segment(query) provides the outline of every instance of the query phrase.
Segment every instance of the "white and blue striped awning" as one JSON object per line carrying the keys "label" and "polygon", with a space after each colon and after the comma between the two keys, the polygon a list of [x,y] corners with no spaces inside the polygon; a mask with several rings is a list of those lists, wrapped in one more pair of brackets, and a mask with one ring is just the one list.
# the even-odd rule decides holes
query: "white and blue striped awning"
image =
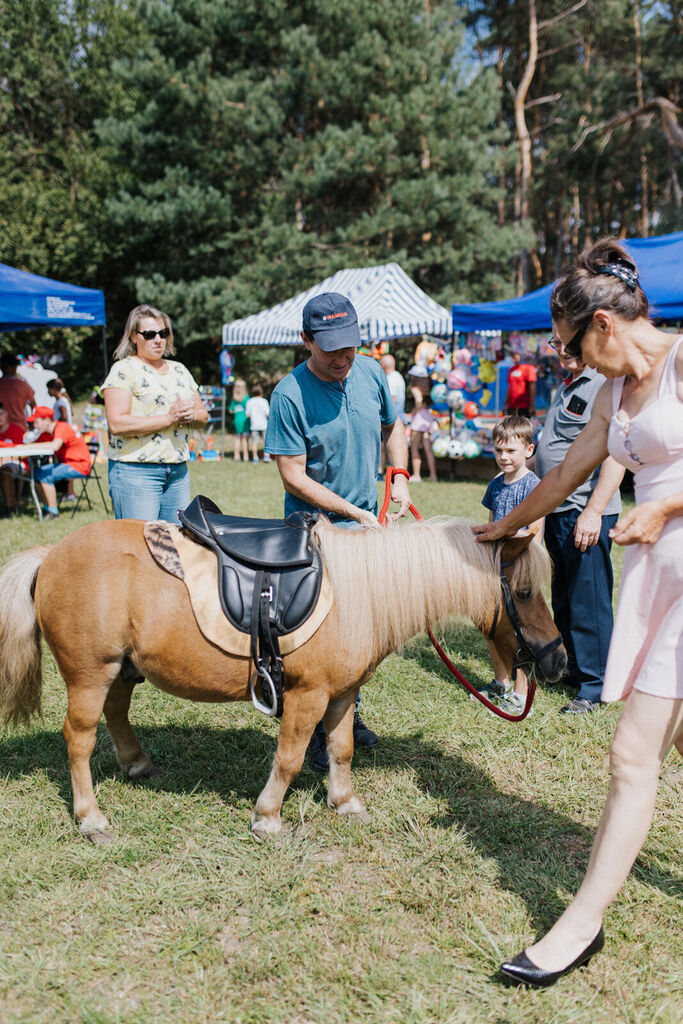
{"label": "white and blue striped awning", "polygon": [[301,344],[300,336],[302,309],[312,296],[326,292],[337,292],[348,297],[357,311],[361,340],[369,342],[428,334],[437,337],[449,337],[452,329],[452,314],[424,293],[395,262],[374,267],[341,270],[306,291],[260,313],[223,325],[223,343],[224,347],[245,346],[284,346]]}

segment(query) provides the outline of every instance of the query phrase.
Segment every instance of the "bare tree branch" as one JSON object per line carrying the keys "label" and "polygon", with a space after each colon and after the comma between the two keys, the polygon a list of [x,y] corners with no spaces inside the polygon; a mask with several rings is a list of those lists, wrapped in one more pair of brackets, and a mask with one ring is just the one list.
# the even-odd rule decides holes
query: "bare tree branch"
{"label": "bare tree branch", "polygon": [[563,93],[555,93],[557,94],[550,95],[527,101],[525,104],[525,109],[529,109],[532,107],[547,103],[557,102],[561,97]]}
{"label": "bare tree branch", "polygon": [[661,114],[663,131],[670,144],[676,148],[683,150],[683,128],[679,125],[677,116],[681,109],[666,97],[656,97],[632,111],[620,113],[610,120],[585,128],[580,138],[571,149],[572,153],[578,151],[589,136],[596,133],[609,135],[616,127],[634,121],[638,118],[657,111]]}
{"label": "bare tree branch", "polygon": [[550,19],[538,23],[538,31],[540,32],[572,15],[574,13],[586,5],[587,0],[579,0],[574,6]]}

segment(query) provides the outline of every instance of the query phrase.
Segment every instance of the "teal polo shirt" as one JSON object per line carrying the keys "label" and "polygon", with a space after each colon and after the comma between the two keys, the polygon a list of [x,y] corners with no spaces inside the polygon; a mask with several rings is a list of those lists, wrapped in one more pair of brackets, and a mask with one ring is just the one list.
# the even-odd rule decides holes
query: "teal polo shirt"
{"label": "teal polo shirt", "polygon": [[[309,477],[355,505],[376,515],[378,506],[376,480],[380,459],[382,425],[392,425],[396,419],[396,407],[391,395],[385,373],[373,358],[357,354],[348,376],[343,383],[321,381],[303,362],[278,383],[272,394],[264,450],[271,455],[306,455],[306,472]],[[286,492],[284,507],[285,517],[294,511],[316,511],[311,505]],[[340,525],[350,525],[355,521],[334,515],[329,517]]]}

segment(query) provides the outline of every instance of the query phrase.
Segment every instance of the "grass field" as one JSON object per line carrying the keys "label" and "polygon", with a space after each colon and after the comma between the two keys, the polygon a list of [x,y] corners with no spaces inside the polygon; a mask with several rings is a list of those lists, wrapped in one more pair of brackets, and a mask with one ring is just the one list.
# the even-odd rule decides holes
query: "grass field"
{"label": "grass field", "polygon": [[[115,828],[116,842],[102,850],[81,839],[72,820],[69,773],[61,731],[66,694],[49,653],[44,660],[44,717],[29,729],[0,738],[0,1020],[5,1024],[184,1024],[226,1022],[293,1024],[479,1024],[617,1024],[672,1024],[681,1020],[681,985],[680,762],[670,756],[663,769],[655,822],[630,879],[606,917],[607,948],[588,966],[545,992],[506,988],[497,976],[497,965],[553,922],[580,881],[607,790],[607,753],[620,707],[610,706],[578,719],[557,715],[568,694],[557,687],[538,692],[533,717],[517,727],[491,717],[448,677],[424,636],[384,662],[363,692],[363,716],[382,738],[376,751],[359,750],[354,758],[355,787],[372,815],[366,827],[339,818],[325,805],[325,780],[305,767],[284,801],[285,840],[260,846],[249,836],[249,815],[270,768],[278,727],[245,704],[201,706],[173,699],[145,684],[136,689],[131,714],[143,746],[164,773],[149,782],[131,783],[119,771],[103,725],[91,763],[100,806]],[[282,493],[275,465],[239,465],[231,461],[192,465],[193,493],[204,492],[230,513],[280,516]],[[30,513],[0,525],[0,564],[18,550],[59,538],[102,515],[98,509],[41,525]],[[452,513],[481,520],[482,483],[417,484],[412,495],[423,514]],[[474,682],[490,679],[485,642],[470,625],[443,629],[450,655]],[[77,629],[89,628],[86,607]],[[622,552],[613,554],[618,575]]]}

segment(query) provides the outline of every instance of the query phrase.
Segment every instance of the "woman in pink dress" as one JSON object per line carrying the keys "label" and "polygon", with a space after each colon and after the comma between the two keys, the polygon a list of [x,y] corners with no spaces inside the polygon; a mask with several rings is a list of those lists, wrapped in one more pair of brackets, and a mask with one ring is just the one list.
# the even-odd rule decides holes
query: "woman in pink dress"
{"label": "woman in pink dress", "polygon": [[648,303],[632,260],[616,239],[606,238],[587,249],[555,289],[551,298],[555,343],[608,378],[596,400],[592,418],[571,447],[563,463],[547,475],[530,495],[501,521],[474,528],[481,540],[496,540],[549,513],[610,455],[634,472],[636,507],[619,521],[611,534],[614,542],[628,546],[624,560],[619,601],[602,694],[602,701],[626,700],[610,752],[611,783],[584,880],[576,896],[546,936],[501,966],[506,978],[543,988],[590,959],[605,944],[601,918],[622,886],[645,839],[651,823],[662,762],[674,745],[683,752],[683,338],[657,330],[648,318]]}

